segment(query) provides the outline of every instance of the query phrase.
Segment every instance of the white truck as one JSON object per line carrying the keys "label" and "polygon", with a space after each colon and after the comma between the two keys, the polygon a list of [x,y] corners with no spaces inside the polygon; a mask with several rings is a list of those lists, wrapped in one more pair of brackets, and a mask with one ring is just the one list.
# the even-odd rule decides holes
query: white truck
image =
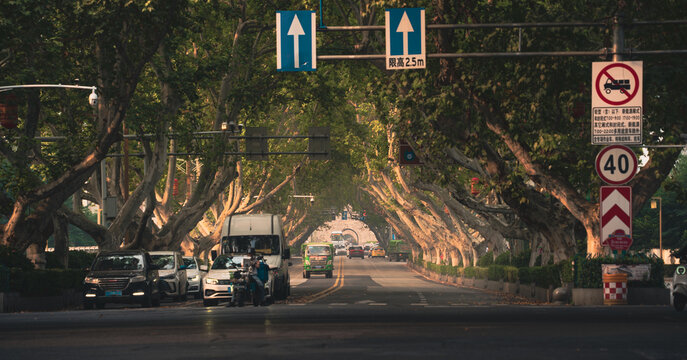
{"label": "white truck", "polygon": [[249,249],[254,248],[257,255],[262,255],[265,261],[270,268],[268,281],[266,285],[266,297],[272,300],[284,300],[290,295],[290,278],[288,269],[290,256],[290,249],[284,238],[281,216],[273,214],[244,214],[230,216],[226,218],[222,228],[219,250],[219,254],[224,254],[232,256],[248,256]]}

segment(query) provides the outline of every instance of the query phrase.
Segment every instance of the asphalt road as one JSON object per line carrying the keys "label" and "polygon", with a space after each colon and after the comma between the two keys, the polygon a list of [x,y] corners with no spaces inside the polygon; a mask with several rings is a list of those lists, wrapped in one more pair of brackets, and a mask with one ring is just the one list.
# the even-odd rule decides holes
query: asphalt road
{"label": "asphalt road", "polygon": [[292,271],[292,296],[288,301],[265,307],[228,308],[223,306],[205,308],[196,300],[180,303],[165,302],[161,308],[109,307],[103,310],[83,310],[41,313],[0,314],[0,359],[131,359],[250,358],[307,359],[311,358],[342,359],[360,358],[391,359],[469,358],[482,359],[687,359],[687,344],[684,339],[687,328],[687,313],[678,313],[668,307],[630,306],[604,307],[580,307],[527,304],[518,299],[472,289],[445,286],[427,281],[400,263],[391,263],[382,259],[348,259],[338,257],[334,277],[314,276],[307,280],[302,278],[300,265],[295,261]]}

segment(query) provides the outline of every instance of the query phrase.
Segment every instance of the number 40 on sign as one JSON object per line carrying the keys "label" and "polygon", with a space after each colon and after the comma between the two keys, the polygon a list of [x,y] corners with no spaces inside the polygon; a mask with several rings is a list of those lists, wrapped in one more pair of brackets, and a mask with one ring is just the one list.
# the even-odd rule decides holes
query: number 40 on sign
{"label": "number 40 on sign", "polygon": [[600,151],[596,158],[596,170],[601,179],[607,183],[613,185],[621,185],[627,183],[635,176],[638,166],[637,158],[634,152],[628,147],[621,145],[612,145],[606,147]]}

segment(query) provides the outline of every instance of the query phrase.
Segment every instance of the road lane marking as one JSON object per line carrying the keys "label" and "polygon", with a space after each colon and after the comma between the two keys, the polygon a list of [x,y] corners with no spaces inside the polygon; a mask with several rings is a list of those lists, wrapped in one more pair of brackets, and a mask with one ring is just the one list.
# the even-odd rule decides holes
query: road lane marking
{"label": "road lane marking", "polygon": [[337,276],[335,283],[330,287],[309,297],[307,297],[305,303],[308,304],[318,300],[334,293],[339,290],[343,287],[345,278],[344,273],[344,264],[343,257],[341,257],[339,263],[338,269]]}

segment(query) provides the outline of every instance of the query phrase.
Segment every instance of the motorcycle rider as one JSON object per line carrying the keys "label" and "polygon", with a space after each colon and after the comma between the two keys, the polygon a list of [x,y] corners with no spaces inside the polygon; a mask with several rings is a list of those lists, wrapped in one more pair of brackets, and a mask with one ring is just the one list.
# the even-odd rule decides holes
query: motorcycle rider
{"label": "motorcycle rider", "polygon": [[264,282],[263,280],[264,276],[259,275],[263,275],[264,269],[266,265],[262,259],[262,257],[256,257],[255,248],[250,248],[249,251],[250,259],[250,263],[249,274],[252,278],[255,283],[256,287],[256,292],[255,296],[257,296],[259,301],[257,302],[263,306],[265,303],[265,296],[264,285],[266,278]]}

